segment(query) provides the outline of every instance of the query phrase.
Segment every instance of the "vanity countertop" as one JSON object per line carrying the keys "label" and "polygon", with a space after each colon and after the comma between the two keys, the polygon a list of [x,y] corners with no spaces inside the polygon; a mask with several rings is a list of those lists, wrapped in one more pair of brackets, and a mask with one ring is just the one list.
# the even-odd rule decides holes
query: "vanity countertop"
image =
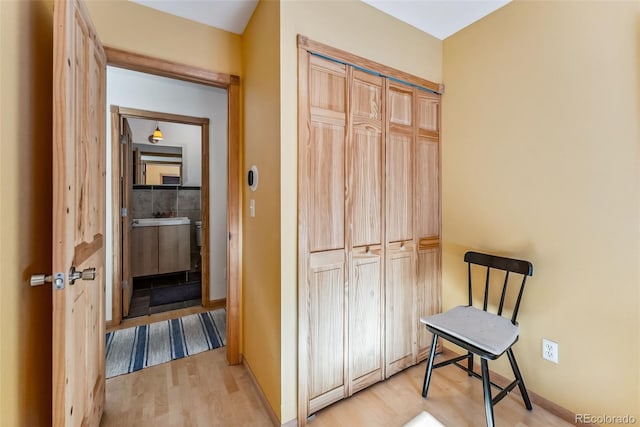
{"label": "vanity countertop", "polygon": [[173,225],[189,225],[191,220],[187,217],[167,217],[165,218],[145,218],[133,219],[132,227],[164,226]]}

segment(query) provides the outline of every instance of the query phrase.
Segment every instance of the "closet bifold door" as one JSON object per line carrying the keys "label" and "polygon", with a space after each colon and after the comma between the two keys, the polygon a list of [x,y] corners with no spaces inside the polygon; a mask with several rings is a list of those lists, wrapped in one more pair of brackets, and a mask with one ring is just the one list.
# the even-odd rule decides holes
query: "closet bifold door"
{"label": "closet bifold door", "polygon": [[344,232],[345,206],[344,198],[345,180],[345,156],[347,109],[347,89],[346,66],[309,55],[307,82],[308,112],[307,137],[301,146],[300,172],[301,194],[306,205],[300,217],[301,223],[306,225],[306,242],[302,241],[301,256],[306,257],[306,276],[302,287],[304,307],[300,310],[304,332],[301,337],[306,343],[305,367],[307,396],[304,403],[308,415],[346,396],[348,375],[347,354],[348,312],[346,278],[346,256]]}
{"label": "closet bifold door", "polygon": [[389,82],[387,93],[387,110],[386,173],[386,210],[385,315],[386,357],[385,377],[388,377],[405,368],[414,364],[416,360],[416,281],[416,246],[414,242],[413,218],[414,202],[414,155],[415,139],[414,116],[414,91],[411,87]]}
{"label": "closet bifold door", "polygon": [[419,323],[419,316],[440,312],[441,249],[440,210],[440,95],[418,87],[409,79],[405,85],[394,77],[366,71],[361,66],[329,60],[332,52],[312,54],[299,45],[298,95],[299,99],[298,191],[298,424],[305,425],[309,415],[417,363],[429,355],[431,337]]}
{"label": "closet bifold door", "polygon": [[347,171],[348,181],[346,195],[346,237],[349,250],[349,321],[349,395],[383,379],[383,265],[384,255],[382,243],[383,229],[383,216],[384,112],[384,78],[355,70],[350,70],[349,129],[347,148]]}
{"label": "closet bifold door", "polygon": [[440,163],[439,159],[440,121],[440,96],[416,89],[415,94],[415,114],[416,136],[415,167],[415,234],[418,247],[417,264],[417,313],[416,326],[417,330],[418,362],[426,359],[429,355],[432,339],[432,335],[419,322],[419,316],[436,314],[441,311],[440,283],[441,271],[440,224]]}

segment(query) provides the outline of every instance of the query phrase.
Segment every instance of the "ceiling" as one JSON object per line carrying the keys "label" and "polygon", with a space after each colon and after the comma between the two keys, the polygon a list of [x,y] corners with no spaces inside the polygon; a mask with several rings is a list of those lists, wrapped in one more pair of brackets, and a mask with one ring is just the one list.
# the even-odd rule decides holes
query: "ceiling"
{"label": "ceiling", "polygon": [[509,3],[512,0],[361,0],[380,10],[441,40],[446,38]]}
{"label": "ceiling", "polygon": [[[361,0],[366,3],[441,40],[442,40],[507,4],[512,0]],[[259,0],[129,0],[137,3],[164,12],[237,34],[242,34]]]}

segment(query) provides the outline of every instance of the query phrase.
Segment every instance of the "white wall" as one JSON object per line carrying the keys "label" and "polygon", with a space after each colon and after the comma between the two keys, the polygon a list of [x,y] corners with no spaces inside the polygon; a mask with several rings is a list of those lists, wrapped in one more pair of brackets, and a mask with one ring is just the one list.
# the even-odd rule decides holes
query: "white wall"
{"label": "white wall", "polygon": [[[111,105],[168,113],[200,117],[208,117],[210,121],[210,296],[212,300],[226,298],[226,255],[227,233],[226,205],[227,173],[226,161],[227,155],[227,90],[220,89],[107,66],[107,112]],[[111,320],[112,306],[112,256],[113,248],[112,243],[111,210],[107,209],[106,250],[106,321]],[[111,153],[110,114],[107,114],[107,171],[111,171]],[[111,180],[107,178],[106,199],[107,206],[111,206]]]}
{"label": "white wall", "polygon": [[158,126],[163,134],[164,139],[157,144],[152,144],[148,139],[156,127],[156,121],[140,119],[129,119],[129,121],[132,132],[133,143],[154,146],[170,146],[182,148],[182,186],[201,186],[201,126],[176,123],[158,122]]}

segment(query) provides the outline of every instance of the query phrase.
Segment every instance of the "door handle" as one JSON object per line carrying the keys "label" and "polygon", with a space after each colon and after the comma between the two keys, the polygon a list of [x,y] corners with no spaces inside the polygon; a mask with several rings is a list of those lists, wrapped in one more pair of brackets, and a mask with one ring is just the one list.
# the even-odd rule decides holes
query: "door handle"
{"label": "door handle", "polygon": [[79,279],[86,280],[95,280],[96,276],[96,268],[87,268],[81,271],[77,271],[73,265],[70,270],[69,277],[69,284],[71,285],[75,284],[75,281]]}
{"label": "door handle", "polygon": [[[38,274],[32,275],[30,279],[30,285],[34,287],[42,285],[46,283],[53,283],[56,290],[64,289],[64,282],[65,278],[64,273],[55,273],[54,275]],[[69,284],[71,285],[75,284],[75,281],[79,279],[86,280],[95,280],[96,276],[96,268],[88,268],[81,271],[77,271],[74,266],[72,266],[69,275]]]}
{"label": "door handle", "polygon": [[38,274],[32,275],[30,279],[30,286],[34,287],[42,285],[45,283],[53,283],[56,290],[64,289],[64,273],[55,273],[54,275]]}

